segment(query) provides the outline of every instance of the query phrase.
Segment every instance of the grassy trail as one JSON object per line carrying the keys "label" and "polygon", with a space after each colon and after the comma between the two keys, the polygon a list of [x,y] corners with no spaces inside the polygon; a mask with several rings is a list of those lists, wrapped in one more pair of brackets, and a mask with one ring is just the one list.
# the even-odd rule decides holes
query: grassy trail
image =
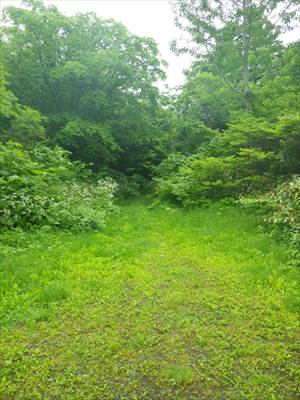
{"label": "grassy trail", "polygon": [[300,398],[299,383],[299,283],[298,270],[287,268],[286,248],[268,237],[256,227],[255,217],[237,208],[216,206],[209,209],[185,211],[181,210],[148,209],[144,203],[136,202],[122,207],[121,213],[103,232],[72,235],[42,232],[25,236],[21,234],[4,234],[0,237],[3,241],[0,273],[2,297],[1,307],[0,372],[1,377],[0,400],[17,399],[132,400],[194,400],[287,400]]}

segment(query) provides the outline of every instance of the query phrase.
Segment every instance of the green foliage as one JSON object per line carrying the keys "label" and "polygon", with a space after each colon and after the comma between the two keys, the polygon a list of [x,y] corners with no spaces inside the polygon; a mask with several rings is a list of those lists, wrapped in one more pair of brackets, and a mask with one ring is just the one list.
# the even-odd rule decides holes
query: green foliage
{"label": "green foliage", "polygon": [[280,184],[272,191],[261,196],[253,198],[241,198],[240,203],[248,207],[261,208],[265,213],[264,222],[272,226],[276,232],[290,240],[294,247],[293,257],[295,262],[300,265],[300,176],[295,176],[291,179]]}
{"label": "green foliage", "polygon": [[73,230],[94,229],[103,226],[109,214],[114,211],[112,200],[117,185],[112,181],[103,180],[94,185],[81,184],[74,181],[78,171],[79,167],[71,163],[66,157],[66,152],[58,148],[52,149],[41,146],[36,147],[32,152],[28,152],[20,144],[9,142],[0,146],[0,200],[1,204],[0,225],[5,228],[14,228],[19,227],[27,229],[33,226],[46,226],[59,227],[63,229]]}
{"label": "green foliage", "polygon": [[188,163],[189,159],[185,156],[179,153],[180,154],[171,154],[164,160],[161,163],[156,169],[156,173],[157,177],[155,180],[156,190],[156,194],[163,199],[176,202],[178,203],[182,202],[185,196],[186,185],[184,173],[182,172],[182,168]]}
{"label": "green foliage", "polygon": [[[163,65],[154,39],[132,35],[122,24],[87,13],[68,17],[39,0],[24,0],[22,7],[6,7],[1,32],[0,101],[0,279],[1,287],[0,322],[4,328],[0,343],[0,397],[6,399],[173,399],[294,399],[299,395],[297,354],[299,294],[298,271],[288,264],[291,247],[295,263],[299,263],[300,225],[300,183],[299,42],[285,46],[279,36],[294,25],[300,0],[182,0],[174,4],[176,23],[191,35],[195,59],[179,94],[166,96],[159,93],[156,82],[164,78]],[[118,186],[120,198],[127,199],[149,189],[149,181],[154,175],[157,196],[184,206],[208,205],[201,208],[183,210],[143,199],[124,206],[120,216],[113,200]],[[292,243],[292,247],[257,229],[258,213],[246,210],[233,200],[245,196],[240,202],[263,210],[266,222]]]}
{"label": "green foliage", "polygon": [[237,197],[242,194],[264,191],[271,189],[281,176],[300,173],[300,122],[299,113],[288,114],[280,118],[276,125],[272,124],[265,119],[239,113],[235,113],[232,117],[232,121],[225,132],[214,132],[207,141],[203,143],[193,155],[188,157],[183,157],[179,155],[168,157],[156,170],[158,176],[157,183],[157,192],[161,197],[176,201],[186,205],[191,204],[198,204],[207,199],[216,200],[227,197]]}
{"label": "green foliage", "polygon": [[[114,170],[108,170],[104,172],[104,176],[109,176],[118,184],[118,189],[116,194],[121,200],[128,199],[132,199],[138,196],[142,193],[149,191],[150,184],[148,179],[141,175],[135,174],[130,175],[126,175],[118,171]],[[101,172],[100,175],[101,177]]]}
{"label": "green foliage", "polygon": [[163,178],[167,178],[173,174],[176,174],[182,166],[186,163],[187,159],[187,157],[179,153],[174,153],[176,154],[171,154],[165,159],[161,162],[159,166],[157,166],[156,171],[159,177]]}
{"label": "green foliage", "polygon": [[100,180],[93,184],[88,184],[73,182],[68,185],[64,185],[60,188],[58,200],[52,206],[49,210],[49,215],[47,224],[66,230],[78,231],[100,229],[104,227],[109,217],[119,210],[113,203],[113,199],[117,186],[115,182],[108,178]]}
{"label": "green foliage", "polygon": [[[235,197],[241,194],[261,190],[265,190],[272,185],[275,176],[285,163],[282,156],[286,136],[283,132],[291,125],[291,130],[295,130],[294,125],[298,119],[293,119],[293,124],[289,118],[287,122],[283,122],[276,129],[266,121],[249,116],[236,115],[229,127],[224,133],[215,134],[210,136],[210,140],[200,147],[200,152],[180,160],[180,164],[171,165],[168,158],[157,170],[159,176],[157,190],[158,194],[165,198],[169,197],[187,205],[200,203],[207,199],[215,200],[227,197]],[[292,135],[289,135],[289,140],[292,140]]]}
{"label": "green foliage", "polygon": [[[298,240],[298,246],[300,243],[300,176],[295,176],[294,178],[276,187],[274,191],[269,195],[269,205],[272,213],[268,220],[269,223],[279,226],[287,233],[291,235],[293,240]],[[265,196],[266,200],[268,197]]]}
{"label": "green foliage", "polygon": [[[128,198],[150,189],[149,181],[155,176],[156,193],[161,197],[183,205],[194,205],[268,191],[278,182],[300,173],[299,59],[300,51],[299,43],[283,44],[279,35],[292,28],[297,16],[298,0],[268,0],[263,3],[255,0],[220,1],[184,0],[174,4],[176,24],[190,34],[194,47],[177,49],[178,53],[191,50],[194,59],[181,91],[174,96],[160,95],[155,83],[165,77],[157,46],[153,39],[132,35],[122,24],[97,17],[93,12],[66,17],[54,6],[48,6],[37,0],[27,0],[21,8],[11,6],[4,10],[5,23],[1,31],[1,62],[0,103],[1,141],[12,140],[22,144],[24,148],[11,143],[1,147],[1,177],[2,225],[6,227],[48,225],[77,230],[100,226],[111,206],[109,197],[117,187],[105,177],[110,176],[119,183],[119,197]],[[97,186],[98,177],[106,179]],[[278,13],[277,20],[271,17],[272,13]],[[96,205],[103,204],[103,212]]]}
{"label": "green foliage", "polygon": [[17,101],[16,97],[14,95],[11,91],[7,89],[7,80],[5,71],[3,66],[1,62],[0,67],[0,116],[1,120],[2,128],[6,121],[11,119],[11,118],[16,116],[15,105]]}
{"label": "green foliage", "polygon": [[266,118],[270,121],[273,122],[286,114],[296,113],[299,112],[299,92],[300,72],[298,66],[300,62],[300,42],[290,43],[285,49],[282,49],[280,58],[276,61],[278,62],[273,61],[273,78],[267,77],[263,78],[259,85],[255,85],[252,89],[254,96],[251,106],[253,112],[256,116],[260,116]]}
{"label": "green foliage", "polygon": [[289,173],[298,174],[300,173],[300,113],[295,113],[293,114],[288,114],[282,117],[279,121],[278,128],[277,127],[280,137],[280,152],[282,159],[282,168],[285,173]]}
{"label": "green foliage", "polygon": [[[273,79],[277,74],[278,61],[281,57],[282,45],[278,36],[286,30],[290,29],[294,21],[298,20],[298,0],[291,1],[285,0],[267,0],[263,2],[254,0],[245,0],[229,1],[217,0],[210,2],[203,0],[183,0],[174,3],[175,15],[175,21],[178,27],[187,32],[193,43],[181,46],[173,42],[173,48],[179,52],[190,52],[196,59],[196,68],[203,72],[210,72],[217,76],[223,83],[240,101],[242,109],[247,112],[251,109],[251,104],[254,99],[255,87],[260,86],[264,79]],[[215,90],[216,95],[223,89],[219,83],[219,90]],[[277,18],[272,18],[273,13],[277,13]],[[209,103],[213,105],[214,100]]]}
{"label": "green foliage", "polygon": [[181,93],[179,95],[177,100],[178,104],[177,107],[180,114],[187,117],[188,121],[191,120],[201,121],[207,126],[213,129],[224,129],[230,117],[230,112],[240,109],[240,105],[234,94],[227,88],[222,79],[211,72],[198,72],[196,67],[195,72],[191,71]]}
{"label": "green foliage", "polygon": [[8,84],[6,78],[6,74],[2,64],[0,64],[0,121],[1,125],[0,138],[1,141],[10,140],[16,141],[27,147],[32,147],[37,141],[41,141],[45,139],[45,124],[47,119],[36,110],[29,107],[20,105],[17,99],[11,91],[7,89]]}
{"label": "green foliage", "polygon": [[214,137],[218,136],[218,131],[213,130],[202,123],[201,120],[197,120],[195,117],[184,118],[184,116],[180,116],[175,120],[175,124],[174,133],[172,140],[172,150],[177,152],[181,152],[185,154],[192,154],[199,151],[207,145]]}
{"label": "green foliage", "polygon": [[[154,82],[165,77],[156,44],[152,39],[133,35],[122,25],[114,21],[98,18],[93,12],[68,17],[60,13],[55,6],[48,6],[38,1],[27,1],[22,8],[12,6],[5,8],[4,13],[6,23],[3,29],[2,43],[3,55],[11,80],[10,87],[22,103],[35,108],[47,116],[49,120],[46,131],[47,140],[53,145],[58,144],[72,153],[72,159],[94,164],[93,169],[97,172],[106,168],[115,169],[128,175],[137,174],[149,177],[152,167],[149,163],[160,161],[161,150],[157,144],[162,133],[158,122],[160,94]],[[23,136],[22,130],[18,125],[16,140]],[[28,131],[37,133],[33,126],[28,126]],[[36,135],[36,141],[41,139]]]}
{"label": "green foliage", "polygon": [[77,160],[79,159],[85,163],[92,164],[94,169],[98,170],[105,165],[109,165],[114,159],[114,153],[120,149],[107,127],[89,121],[85,121],[78,119],[69,121],[59,133],[57,137],[57,140],[62,146],[70,151],[73,159]]}
{"label": "green foliage", "polygon": [[38,142],[45,140],[45,126],[47,119],[43,116],[36,110],[29,107],[19,107],[17,110],[17,117],[13,119],[11,123],[11,127],[7,136],[11,139],[20,143],[27,147],[31,147]]}
{"label": "green foliage", "polygon": [[216,154],[225,155],[234,154],[240,151],[240,149],[247,148],[252,148],[264,151],[274,151],[278,150],[279,140],[277,133],[274,126],[264,119],[241,113],[237,113],[232,118],[227,130],[221,135],[216,138],[216,144],[212,143],[212,151]]}

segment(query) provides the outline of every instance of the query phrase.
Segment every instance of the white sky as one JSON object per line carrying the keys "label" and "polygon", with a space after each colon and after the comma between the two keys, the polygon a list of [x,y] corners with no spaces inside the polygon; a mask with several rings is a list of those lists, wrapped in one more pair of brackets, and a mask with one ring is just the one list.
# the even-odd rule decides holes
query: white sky
{"label": "white sky", "polygon": [[[172,87],[182,84],[184,79],[183,69],[189,67],[191,59],[189,55],[176,56],[169,48],[169,44],[172,39],[181,35],[181,33],[175,25],[173,19],[173,13],[168,0],[43,0],[47,4],[54,4],[63,14],[72,15],[78,13],[93,11],[99,16],[105,18],[112,18],[119,22],[123,23],[131,33],[141,36],[148,36],[153,38],[157,43],[162,59],[168,62],[167,75],[167,80],[159,84],[161,90],[167,84]],[[1,6],[13,5],[17,6],[21,4],[21,0],[0,0]]]}
{"label": "white sky", "polygon": [[[167,80],[159,85],[162,90],[167,83],[170,87],[177,86],[183,83],[184,79],[183,70],[189,66],[192,58],[188,55],[180,55],[179,57],[170,51],[169,44],[172,39],[181,37],[182,33],[175,25],[173,19],[173,13],[168,0],[43,0],[49,4],[54,4],[63,13],[69,15],[93,11],[99,16],[105,18],[112,18],[119,22],[123,23],[132,33],[141,36],[148,36],[154,38],[158,45],[161,56],[170,65],[167,69]],[[285,34],[283,38],[284,42],[289,42],[294,41],[300,38],[299,27],[292,32]],[[0,0],[0,6],[14,5],[19,6],[22,2],[19,0]]]}

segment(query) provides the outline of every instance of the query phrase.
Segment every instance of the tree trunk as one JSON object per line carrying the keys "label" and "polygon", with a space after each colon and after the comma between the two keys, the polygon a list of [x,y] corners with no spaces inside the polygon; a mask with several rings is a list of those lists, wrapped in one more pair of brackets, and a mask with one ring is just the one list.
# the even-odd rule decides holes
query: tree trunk
{"label": "tree trunk", "polygon": [[243,98],[244,109],[247,113],[249,108],[249,103],[248,99],[249,95],[249,59],[250,37],[250,15],[251,0],[243,0],[243,27],[242,42],[243,72],[243,88],[242,90],[243,94]]}

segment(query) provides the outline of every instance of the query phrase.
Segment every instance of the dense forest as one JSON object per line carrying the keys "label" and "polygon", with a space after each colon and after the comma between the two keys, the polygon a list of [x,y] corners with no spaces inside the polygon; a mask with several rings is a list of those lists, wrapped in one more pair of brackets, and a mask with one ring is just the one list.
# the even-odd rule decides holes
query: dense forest
{"label": "dense forest", "polygon": [[[288,269],[288,276],[276,280],[280,293],[295,293],[297,268],[300,262],[300,47],[299,34],[300,0],[183,0],[172,3],[175,23],[189,40],[174,40],[169,46],[179,56],[189,53],[193,62],[185,74],[185,83],[168,91],[160,91],[158,83],[166,78],[165,64],[153,39],[134,35],[122,24],[111,19],[104,19],[91,12],[66,16],[54,6],[40,0],[24,0],[22,7],[11,5],[3,9],[1,36],[0,79],[0,249],[4,260],[19,260],[16,276],[11,277],[9,268],[3,270],[3,296],[8,296],[1,312],[6,326],[20,322],[38,300],[36,279],[37,273],[30,263],[37,263],[41,256],[39,248],[48,249],[49,242],[65,244],[71,258],[72,251],[87,239],[77,235],[95,235],[110,254],[111,262],[127,249],[131,258],[135,248],[145,251],[134,232],[148,220],[150,231],[153,218],[159,218],[173,234],[173,243],[194,243],[188,228],[183,239],[177,237],[176,226],[186,229],[185,215],[191,227],[199,215],[217,231],[210,235],[232,234],[233,245],[239,241],[237,232],[254,237],[260,235],[272,246],[284,246],[257,256],[254,249],[251,256],[259,266],[266,254],[287,254],[282,271]],[[4,377],[3,399],[84,399],[199,399],[198,387],[187,388],[195,373],[188,368],[169,367],[170,389],[160,390],[164,383],[144,394],[131,388],[113,389],[93,394],[88,398],[83,384],[82,392],[42,392],[41,398],[33,389],[36,382],[23,395],[14,391],[23,381],[18,378],[10,393]],[[202,399],[296,399],[299,394],[296,383],[281,391],[272,381],[257,380],[255,389],[250,385],[244,392],[234,389],[221,398],[222,390],[201,392]],[[49,300],[30,321],[40,322],[48,319],[56,304],[68,297],[65,290],[56,287],[46,295]],[[45,254],[45,279],[57,281],[59,275],[49,278],[55,257],[63,257],[59,250]],[[123,239],[116,235],[130,222],[138,225]],[[289,375],[282,378],[286,382],[300,377],[294,364]],[[274,317],[281,329],[290,325],[283,317],[280,322]],[[15,299],[19,294],[27,305],[26,311]],[[109,237],[116,237],[120,245],[106,243]],[[139,219],[135,221],[131,207],[137,207]],[[113,277],[117,289],[120,277],[115,271]],[[239,254],[243,254],[243,246],[251,246],[250,241],[239,246]],[[230,250],[226,246],[223,260],[225,264]],[[18,289],[18,283],[25,279],[27,285]],[[280,281],[293,282],[287,289]],[[105,235],[106,229],[112,229],[115,220],[115,230]],[[138,339],[148,344],[146,334]],[[201,237],[208,235],[203,224]],[[251,229],[246,225],[249,218],[253,223]],[[236,372],[221,381],[240,375]],[[280,370],[283,361],[275,359]],[[285,40],[288,31],[293,40]],[[27,264],[29,272],[20,272]],[[267,307],[263,295],[261,307]],[[242,292],[238,294],[246,301],[246,295]],[[269,258],[269,266],[277,263]],[[148,231],[139,233],[147,238]],[[296,327],[291,322],[290,333]],[[232,286],[231,297],[237,289]],[[220,268],[217,279],[223,276]],[[128,251],[126,243],[133,243]]]}
{"label": "dense forest", "polygon": [[[81,182],[110,178],[119,184],[119,194],[127,196],[154,189],[159,197],[184,205],[197,205],[209,200],[254,196],[259,204],[274,209],[277,221],[293,231],[299,230],[298,208],[299,179],[294,176],[300,173],[300,100],[300,47],[297,41],[284,45],[280,38],[283,33],[294,28],[298,15],[297,2],[271,1],[260,2],[250,1],[208,3],[200,1],[183,1],[174,4],[176,24],[191,34],[192,44],[172,43],[175,52],[192,52],[194,61],[187,75],[185,83],[176,96],[161,95],[155,83],[164,77],[164,62],[160,60],[157,45],[152,39],[134,36],[120,23],[102,19],[91,13],[67,17],[58,12],[57,8],[38,1],[25,1],[26,8],[8,7],[4,10],[4,25],[2,29],[1,86],[1,196],[2,202],[1,225],[8,227],[49,224],[76,228],[75,220],[84,218],[80,210],[68,210],[62,199],[75,197],[74,203],[79,203],[80,191],[68,184],[75,180]],[[105,188],[112,193],[115,186],[111,180]],[[55,212],[66,208],[65,220]],[[97,224],[91,214],[87,226]],[[271,193],[260,198],[256,194]]]}

